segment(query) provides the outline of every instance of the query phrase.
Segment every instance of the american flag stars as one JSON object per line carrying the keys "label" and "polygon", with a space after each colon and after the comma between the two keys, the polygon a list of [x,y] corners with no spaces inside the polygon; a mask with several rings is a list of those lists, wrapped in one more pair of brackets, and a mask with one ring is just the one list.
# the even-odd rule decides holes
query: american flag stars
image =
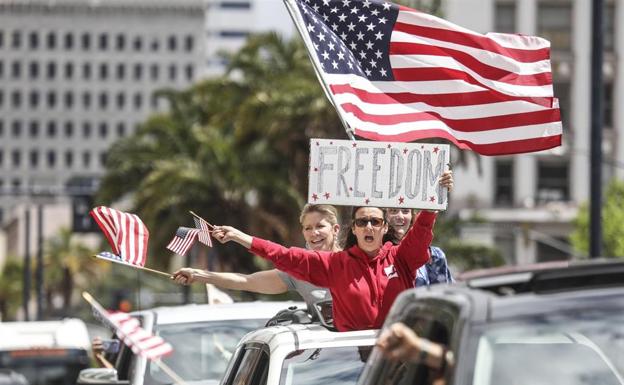
{"label": "american flag stars", "polygon": [[397,16],[398,7],[390,3],[375,0],[359,1],[333,0],[304,0],[298,4],[305,23],[307,33],[315,49],[318,60],[324,71],[328,73],[366,75],[369,79],[374,80],[391,79],[390,59],[383,47],[388,45],[393,23]]}

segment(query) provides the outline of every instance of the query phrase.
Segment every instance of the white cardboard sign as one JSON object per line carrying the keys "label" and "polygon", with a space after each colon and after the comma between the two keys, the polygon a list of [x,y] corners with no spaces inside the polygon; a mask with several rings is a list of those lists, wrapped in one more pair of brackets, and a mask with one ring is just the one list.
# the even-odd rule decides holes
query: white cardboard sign
{"label": "white cardboard sign", "polygon": [[449,164],[450,145],[444,144],[338,140],[327,139],[311,139],[308,203],[359,206],[413,208],[443,210],[447,208],[447,189],[440,186],[438,180]]}

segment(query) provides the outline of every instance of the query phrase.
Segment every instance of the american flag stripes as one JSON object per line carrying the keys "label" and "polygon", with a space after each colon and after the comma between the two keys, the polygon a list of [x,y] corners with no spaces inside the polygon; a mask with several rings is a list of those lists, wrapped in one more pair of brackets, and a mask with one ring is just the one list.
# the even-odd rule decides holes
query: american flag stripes
{"label": "american flag stripes", "polygon": [[196,238],[200,232],[200,230],[186,227],[179,227],[176,232],[173,238],[170,242],[166,247],[170,250],[180,255],[185,255],[194,243]]}
{"label": "american flag stripes", "polygon": [[209,225],[204,219],[196,217],[193,217],[195,223],[195,227],[200,230],[198,237],[199,242],[203,243],[207,246],[212,247],[212,241],[211,241]]}
{"label": "american flag stripes", "polygon": [[562,128],[558,104],[553,95],[549,42],[537,37],[492,33],[484,35],[471,31],[430,15],[384,1],[374,0],[284,0],[305,42],[328,94],[342,118],[360,137],[383,141],[409,141],[432,137],[440,137],[451,141],[461,148],[470,149],[485,155],[497,155],[539,151],[561,145]]}
{"label": "american flag stripes", "polygon": [[113,251],[113,253],[120,257],[121,261],[134,265],[140,266],[144,266],[146,261],[149,232],[147,228],[137,215],[123,212],[104,206],[100,206],[91,210],[90,214],[94,219],[106,237]]}
{"label": "american flag stripes", "polygon": [[120,312],[106,314],[109,321],[113,326],[117,335],[125,344],[131,348],[134,353],[145,357],[152,360],[159,358],[172,352],[173,350],[172,346],[161,338],[150,333],[141,328],[138,320],[126,313]]}

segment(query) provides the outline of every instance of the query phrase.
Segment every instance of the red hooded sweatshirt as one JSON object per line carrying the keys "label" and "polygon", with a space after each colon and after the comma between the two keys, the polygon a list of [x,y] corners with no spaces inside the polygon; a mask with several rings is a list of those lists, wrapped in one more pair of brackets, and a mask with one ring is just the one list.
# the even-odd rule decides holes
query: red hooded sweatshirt
{"label": "red hooded sweatshirt", "polygon": [[333,300],[333,308],[334,324],[338,331],[373,329],[381,327],[394,301],[400,292],[414,286],[416,270],[428,261],[430,244],[433,237],[432,229],[437,213],[421,211],[413,225],[399,245],[395,246],[390,242],[386,242],[375,257],[370,258],[356,245],[346,250],[338,252],[322,252],[293,247],[287,248],[272,242],[254,237],[249,251],[273,262],[278,269],[298,278],[330,290]]}

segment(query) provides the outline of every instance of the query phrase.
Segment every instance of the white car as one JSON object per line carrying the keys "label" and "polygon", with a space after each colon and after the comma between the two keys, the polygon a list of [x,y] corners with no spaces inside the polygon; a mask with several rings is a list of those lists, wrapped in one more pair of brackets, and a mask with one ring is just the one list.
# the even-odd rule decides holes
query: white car
{"label": "white car", "polygon": [[[222,377],[231,356],[238,342],[246,333],[263,327],[268,320],[280,311],[293,306],[305,308],[304,302],[255,302],[208,305],[191,305],[156,308],[132,313],[135,317],[139,318],[144,329],[160,336],[174,347],[173,353],[163,358],[163,362],[188,384],[217,384]],[[157,385],[172,384],[174,381],[156,365],[144,358],[135,356],[127,346],[122,346],[114,361],[115,369],[89,369],[82,372],[77,384],[111,384],[129,383],[133,385]]]}
{"label": "white car", "polygon": [[317,324],[293,324],[286,326],[273,326],[249,333],[241,340],[221,382],[221,385],[345,385],[355,384],[377,336],[377,330],[369,330],[346,332],[333,332]]}

